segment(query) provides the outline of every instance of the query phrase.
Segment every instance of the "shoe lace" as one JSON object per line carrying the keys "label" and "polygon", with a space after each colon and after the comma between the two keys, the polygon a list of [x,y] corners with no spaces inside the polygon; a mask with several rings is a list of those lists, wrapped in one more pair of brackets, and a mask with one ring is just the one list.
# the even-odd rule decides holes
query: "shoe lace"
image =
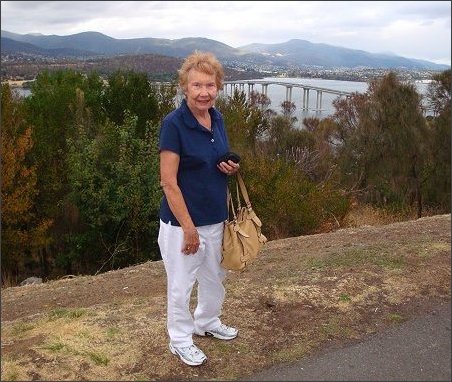
{"label": "shoe lace", "polygon": [[187,353],[192,356],[197,356],[201,354],[200,349],[195,346],[196,345],[192,345],[183,349]]}
{"label": "shoe lace", "polygon": [[220,324],[219,330],[224,332],[228,332],[228,331],[232,330],[232,328],[222,323],[223,324]]}

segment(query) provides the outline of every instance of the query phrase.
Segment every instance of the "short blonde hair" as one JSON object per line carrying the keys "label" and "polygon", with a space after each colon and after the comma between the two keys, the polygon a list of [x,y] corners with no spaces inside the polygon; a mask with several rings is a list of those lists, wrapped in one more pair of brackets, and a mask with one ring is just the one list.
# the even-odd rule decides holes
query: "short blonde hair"
{"label": "short blonde hair", "polygon": [[178,71],[179,77],[179,85],[184,92],[187,88],[188,82],[188,74],[190,70],[194,69],[206,74],[215,75],[216,86],[220,90],[223,88],[224,72],[223,66],[221,64],[215,56],[215,55],[209,52],[202,52],[197,50],[193,52],[193,53],[186,57],[181,67]]}

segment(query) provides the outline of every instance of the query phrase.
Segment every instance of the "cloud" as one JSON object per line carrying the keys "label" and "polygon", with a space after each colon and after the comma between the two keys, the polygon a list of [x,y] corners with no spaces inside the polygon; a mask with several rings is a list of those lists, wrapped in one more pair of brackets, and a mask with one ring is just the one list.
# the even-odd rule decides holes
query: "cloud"
{"label": "cloud", "polygon": [[3,29],[17,33],[36,33],[65,35],[88,31],[97,31],[115,38],[138,38],[147,37],[176,39],[186,37],[204,37],[217,40],[233,47],[237,47],[253,43],[275,43],[284,42],[294,38],[372,52],[393,52],[398,55],[450,64],[451,50],[451,3],[446,1],[254,1],[50,1],[1,1],[1,20]]}

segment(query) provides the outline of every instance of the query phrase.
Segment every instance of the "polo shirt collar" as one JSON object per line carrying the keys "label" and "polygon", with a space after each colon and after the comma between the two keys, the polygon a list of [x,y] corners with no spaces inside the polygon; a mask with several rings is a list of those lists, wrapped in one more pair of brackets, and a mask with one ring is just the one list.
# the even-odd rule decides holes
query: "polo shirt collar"
{"label": "polo shirt collar", "polygon": [[[185,124],[189,127],[194,129],[198,127],[199,125],[198,121],[196,119],[189,108],[187,104],[186,99],[183,99],[181,104],[181,108],[183,112],[183,117]],[[220,120],[221,118],[220,113],[213,107],[212,106],[209,110],[212,119],[212,123],[214,123],[214,120]]]}

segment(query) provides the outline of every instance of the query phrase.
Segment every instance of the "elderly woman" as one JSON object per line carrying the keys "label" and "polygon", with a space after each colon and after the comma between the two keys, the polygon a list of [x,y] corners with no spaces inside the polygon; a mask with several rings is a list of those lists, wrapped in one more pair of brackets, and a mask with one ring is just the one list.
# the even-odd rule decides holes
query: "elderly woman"
{"label": "elderly woman", "polygon": [[[223,340],[230,340],[237,336],[238,330],[221,323],[220,317],[225,294],[223,282],[226,273],[220,264],[224,221],[228,218],[227,203],[227,176],[238,172],[239,164],[229,160],[217,163],[218,159],[230,150],[222,115],[214,107],[215,100],[223,84],[224,72],[222,66],[213,54],[196,51],[185,59],[179,72],[179,84],[185,96],[180,106],[165,117],[161,125],[159,142],[161,184],[164,194],[160,210],[160,228],[158,242],[167,275],[167,325],[170,351],[190,366],[202,365],[208,358],[193,342],[192,335],[211,336]],[[196,280],[198,284],[197,306],[192,315],[189,309],[190,296]]]}

